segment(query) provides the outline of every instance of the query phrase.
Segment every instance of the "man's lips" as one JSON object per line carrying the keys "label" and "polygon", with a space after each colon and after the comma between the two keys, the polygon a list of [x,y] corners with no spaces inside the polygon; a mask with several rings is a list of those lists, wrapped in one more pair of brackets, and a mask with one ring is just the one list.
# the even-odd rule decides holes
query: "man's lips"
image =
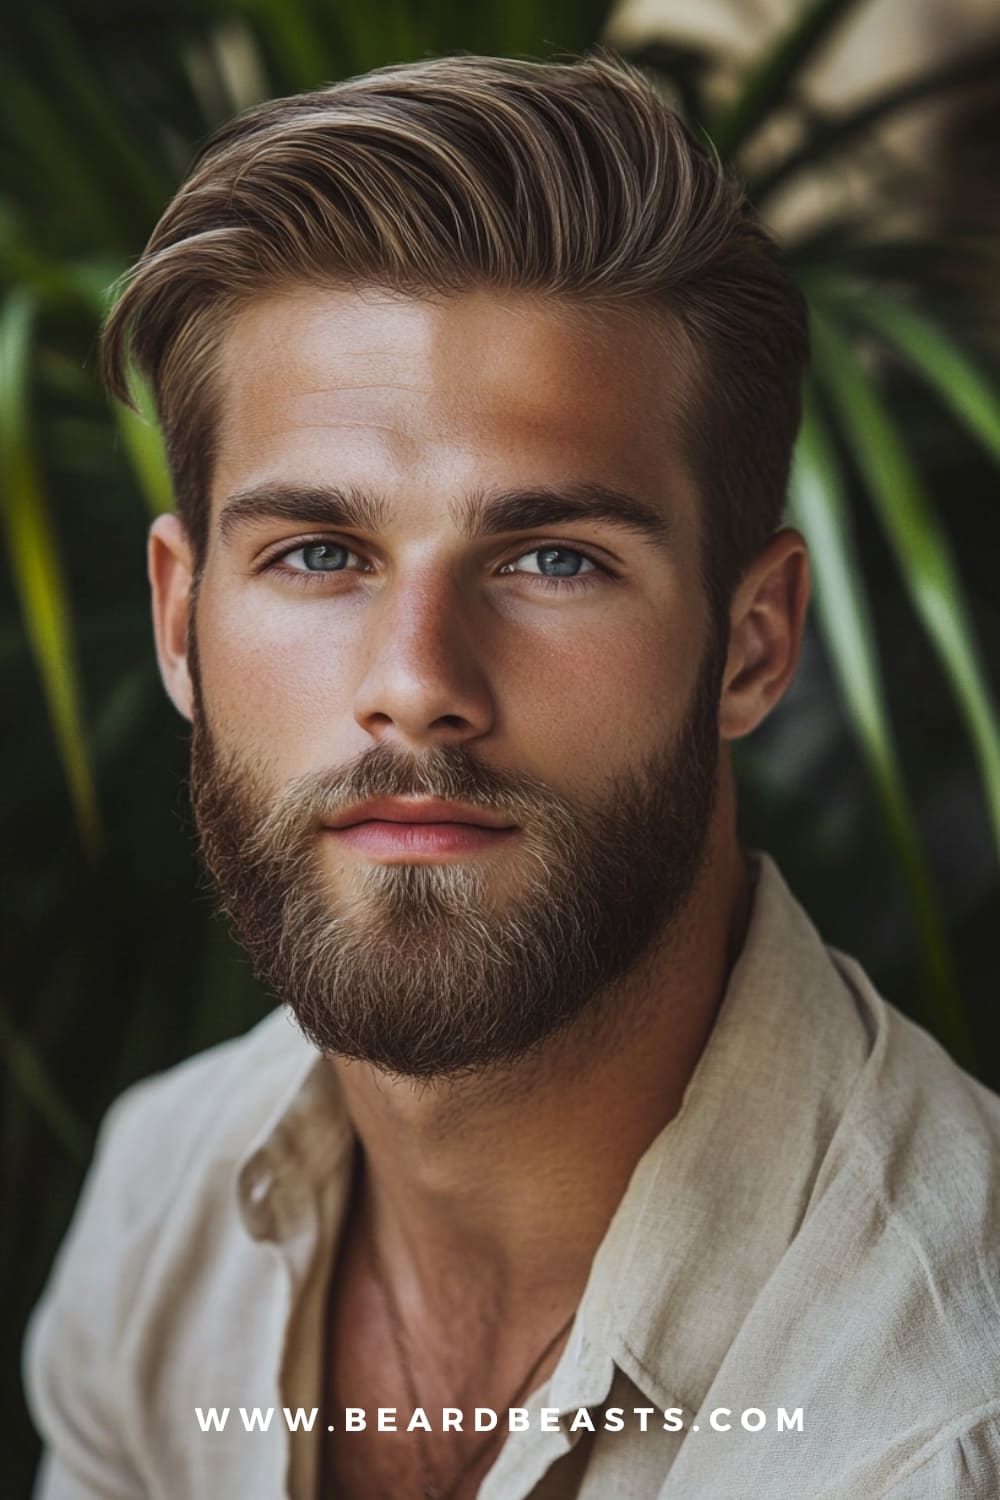
{"label": "man's lips", "polygon": [[493,830],[511,830],[514,826],[511,821],[496,813],[470,805],[433,798],[412,799],[396,798],[377,798],[366,801],[333,819],[328,827],[339,830],[370,822],[411,825],[434,825],[455,824]]}
{"label": "man's lips", "polygon": [[375,799],[355,807],[328,825],[328,831],[339,841],[358,851],[377,857],[412,860],[459,853],[468,854],[493,847],[516,832],[516,826],[492,812],[440,799]]}

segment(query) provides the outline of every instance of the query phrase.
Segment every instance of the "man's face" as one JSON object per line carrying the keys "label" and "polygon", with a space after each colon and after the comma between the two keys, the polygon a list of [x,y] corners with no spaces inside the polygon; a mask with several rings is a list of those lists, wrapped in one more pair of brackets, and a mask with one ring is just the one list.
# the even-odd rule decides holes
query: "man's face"
{"label": "man's face", "polygon": [[[480,292],[435,302],[366,291],[300,289],[253,302],[227,334],[219,380],[224,395],[211,497],[211,523],[195,618],[192,791],[206,859],[252,958],[321,1048],[413,1076],[436,1077],[519,1057],[562,1026],[595,1018],[636,964],[678,929],[705,850],[717,781],[719,656],[699,578],[699,503],[679,455],[682,356],[672,357],[663,327],[528,297]],[[345,828],[359,804],[374,797],[437,797],[472,805],[494,828],[412,832],[372,815]]]}

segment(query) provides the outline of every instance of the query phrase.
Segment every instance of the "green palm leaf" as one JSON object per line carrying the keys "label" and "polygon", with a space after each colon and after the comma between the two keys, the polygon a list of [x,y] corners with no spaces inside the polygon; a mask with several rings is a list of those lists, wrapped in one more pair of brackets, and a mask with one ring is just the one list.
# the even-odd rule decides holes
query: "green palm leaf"
{"label": "green palm leaf", "polygon": [[813,304],[814,363],[818,374],[830,391],[914,607],[937,652],[968,729],[978,761],[998,849],[1000,845],[1000,725],[980,659],[963,587],[948,538],[918,472],[873,380],[836,324]]}
{"label": "green palm leaf", "polygon": [[173,503],[172,484],[163,440],[151,392],[146,381],[133,376],[131,390],[139,410],[135,412],[118,402],[114,404],[117,427],[148,510],[152,516],[171,510]]}
{"label": "green palm leaf", "polygon": [[723,158],[728,158],[787,96],[804,64],[826,40],[833,29],[844,19],[857,0],[807,0],[792,22],[750,71],[738,96],[716,120],[710,132],[717,149]]}
{"label": "green palm leaf", "polygon": [[81,839],[91,854],[97,850],[99,824],[95,791],[85,741],[68,596],[41,479],[30,421],[28,383],[34,303],[29,293],[17,289],[10,294],[0,316],[0,465],[3,491],[2,508],[12,571],[19,596],[27,634],[38,668]]}
{"label": "green palm leaf", "polygon": [[[130,386],[137,411],[116,402],[110,403],[113,418],[148,512],[153,516],[171,510],[173,503],[173,492],[165,446],[151,389],[148,382],[138,371],[132,369]],[[102,258],[71,267],[72,284],[75,295],[102,321],[113,302],[122,267]]]}
{"label": "green palm leaf", "polygon": [[244,0],[243,12],[251,21],[258,34],[267,39],[280,72],[281,86],[291,91],[316,88],[336,76],[337,72],[325,32],[318,28],[308,6],[300,4],[290,4],[285,0]]}
{"label": "green palm leaf", "polygon": [[796,448],[791,479],[791,516],[809,542],[816,612],[847,715],[871,775],[894,848],[911,896],[924,960],[926,1019],[954,1056],[971,1061],[971,1044],[944,928],[906,788],[888,712],[871,613],[856,552],[840,466],[812,389],[807,387],[802,428]]}
{"label": "green palm leaf", "polygon": [[115,202],[131,209],[137,226],[146,215],[156,216],[171,184],[159,160],[140,147],[132,132],[122,128],[122,119],[108,95],[99,64],[84,52],[66,19],[51,7],[35,6],[29,14],[41,48],[40,67],[48,88],[58,90],[61,116],[92,171],[99,162],[104,194],[113,188]]}
{"label": "green palm leaf", "polygon": [[0,1047],[7,1070],[22,1094],[74,1158],[81,1162],[86,1162],[90,1136],[72,1106],[59,1089],[32,1043],[15,1028],[4,1007],[0,1004]]}
{"label": "green palm leaf", "polygon": [[980,439],[990,454],[1000,463],[1000,394],[971,358],[931,319],[896,299],[872,291],[850,297],[844,309],[853,312],[903,354],[965,427]]}
{"label": "green palm leaf", "polygon": [[993,46],[982,48],[907,79],[894,87],[878,92],[862,104],[841,113],[812,115],[803,143],[779,158],[759,176],[750,178],[750,194],[758,205],[800,170],[824,164],[830,155],[857,140],[862,140],[890,117],[942,95],[968,89],[994,80],[1000,67],[1000,48]]}

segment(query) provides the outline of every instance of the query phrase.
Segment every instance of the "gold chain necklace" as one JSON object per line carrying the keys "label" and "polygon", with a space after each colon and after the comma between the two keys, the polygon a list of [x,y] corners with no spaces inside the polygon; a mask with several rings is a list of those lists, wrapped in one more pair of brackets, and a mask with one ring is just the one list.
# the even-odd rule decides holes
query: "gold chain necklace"
{"label": "gold chain necklace", "polygon": [[[372,1236],[371,1247],[373,1270],[388,1316],[394,1345],[412,1409],[421,1407],[406,1347],[405,1333],[400,1312]],[[492,1442],[496,1431],[495,1427],[485,1434],[485,1441],[477,1444],[444,1489],[439,1489],[440,1481],[433,1473],[422,1448],[417,1449],[420,1467],[423,1500],[452,1500],[462,1481]],[[508,1401],[507,1407],[516,1407],[524,1396],[531,1390],[534,1377],[546,1358],[571,1326],[576,1310],[548,1341]]]}

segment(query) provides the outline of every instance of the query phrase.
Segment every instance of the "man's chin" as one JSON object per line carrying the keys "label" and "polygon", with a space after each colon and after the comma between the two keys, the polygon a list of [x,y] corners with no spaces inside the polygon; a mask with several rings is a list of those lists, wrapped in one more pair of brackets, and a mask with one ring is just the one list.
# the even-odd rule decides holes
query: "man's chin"
{"label": "man's chin", "polygon": [[[580,1011],[588,986],[568,986],[555,954],[563,946],[557,937],[533,942],[526,912],[494,916],[479,903],[457,900],[455,890],[435,891],[442,867],[409,867],[378,871],[379,891],[359,896],[355,903],[339,902],[332,918],[317,889],[297,910],[295,943],[286,945],[265,976],[285,1000],[306,1036],[325,1054],[363,1061],[384,1071],[416,1079],[441,1078],[517,1061]],[[392,879],[402,875],[402,890]]]}
{"label": "man's chin", "polygon": [[321,850],[317,875],[318,888],[332,918],[339,917],[356,929],[373,928],[379,920],[390,921],[404,929],[432,934],[436,925],[472,916],[486,919],[507,909],[514,894],[525,885],[526,873],[522,866],[519,876],[516,868],[521,862],[498,851],[487,858],[461,859],[386,860],[328,847]]}

